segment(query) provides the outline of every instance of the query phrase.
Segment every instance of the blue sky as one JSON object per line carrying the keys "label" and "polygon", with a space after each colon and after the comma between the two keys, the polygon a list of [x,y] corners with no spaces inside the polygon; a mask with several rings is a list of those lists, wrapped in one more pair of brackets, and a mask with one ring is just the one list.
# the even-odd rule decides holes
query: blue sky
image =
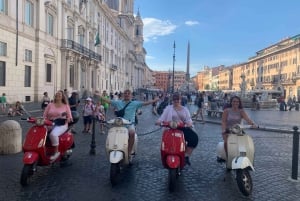
{"label": "blue sky", "polygon": [[187,63],[187,48],[188,40],[190,43],[190,73],[192,77],[206,66],[213,67],[221,65],[229,66],[235,64],[245,62],[258,51],[276,43],[285,38],[300,34],[300,0],[208,0],[135,0],[135,15],[139,9],[144,25],[144,46],[147,52],[146,61],[147,65],[153,70],[163,70],[168,71],[173,69],[173,56],[174,50],[173,46],[174,40],[176,44],[175,53],[175,71],[180,70],[185,71]]}

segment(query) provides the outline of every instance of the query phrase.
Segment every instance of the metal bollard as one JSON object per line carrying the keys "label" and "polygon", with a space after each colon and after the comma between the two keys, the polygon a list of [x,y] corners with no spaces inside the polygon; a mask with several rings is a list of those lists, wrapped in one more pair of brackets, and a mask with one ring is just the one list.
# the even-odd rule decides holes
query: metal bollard
{"label": "metal bollard", "polygon": [[291,178],[295,180],[299,179],[298,178],[298,163],[299,147],[299,136],[298,127],[296,126],[294,126],[293,129],[294,130],[293,135],[293,144],[292,161],[292,174]]}
{"label": "metal bollard", "polygon": [[95,134],[95,130],[96,118],[97,117],[93,116],[92,125],[92,138],[90,148],[91,148],[90,151],[90,155],[94,155],[96,154],[95,147],[96,149]]}

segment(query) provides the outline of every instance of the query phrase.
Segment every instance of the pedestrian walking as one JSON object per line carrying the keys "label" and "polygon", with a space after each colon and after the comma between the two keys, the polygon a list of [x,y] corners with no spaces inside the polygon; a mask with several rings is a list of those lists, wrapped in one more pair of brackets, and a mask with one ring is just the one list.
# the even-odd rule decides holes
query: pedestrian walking
{"label": "pedestrian walking", "polygon": [[70,98],[69,97],[69,93],[67,89],[65,89],[64,88],[63,93],[66,99]]}
{"label": "pedestrian walking", "polygon": [[291,97],[289,97],[287,102],[287,106],[290,108],[287,110],[291,111],[295,106],[295,105]]}
{"label": "pedestrian walking", "polygon": [[[106,102],[102,100],[101,99],[101,104],[104,108],[105,113],[105,117],[106,117],[107,111],[109,107],[109,104]],[[102,94],[102,97],[104,97],[108,99],[110,98],[105,89]]]}
{"label": "pedestrian walking", "polygon": [[2,111],[4,113],[6,113],[7,102],[6,95],[7,94],[3,93],[0,99],[1,112]]}
{"label": "pedestrian walking", "polygon": [[[152,112],[154,115],[158,115],[157,110],[157,102],[153,102],[152,105]],[[153,101],[156,97],[154,94],[152,97],[152,99]]]}
{"label": "pedestrian walking", "polygon": [[82,111],[84,123],[84,130],[81,132],[84,133],[90,134],[91,132],[92,119],[94,114],[94,106],[92,102],[92,99],[89,97],[88,97],[85,102],[85,103],[83,107],[83,111]]}
{"label": "pedestrian walking", "polygon": [[200,114],[201,119],[200,123],[205,123],[203,115],[203,104],[204,102],[203,95],[204,94],[201,93],[197,94],[196,103],[196,104],[198,108],[197,111],[195,115],[193,115],[193,119],[194,117],[197,121]]}
{"label": "pedestrian walking", "polygon": [[48,96],[48,92],[44,92],[43,95],[41,107],[43,111],[44,111],[44,110],[50,102],[50,97]]}
{"label": "pedestrian walking", "polygon": [[[80,102],[79,97],[77,91],[73,91],[71,94],[71,95],[68,99],[69,104],[71,112],[73,111],[77,111],[77,107],[79,106]],[[71,131],[74,134],[78,133],[76,131],[75,125],[77,124],[73,124]]]}
{"label": "pedestrian walking", "polygon": [[100,132],[101,134],[105,134],[103,120],[104,122],[106,118],[105,117],[105,112],[104,107],[101,103],[100,101],[96,104],[95,108],[94,113],[95,111],[95,115],[98,121],[99,121],[100,127]]}

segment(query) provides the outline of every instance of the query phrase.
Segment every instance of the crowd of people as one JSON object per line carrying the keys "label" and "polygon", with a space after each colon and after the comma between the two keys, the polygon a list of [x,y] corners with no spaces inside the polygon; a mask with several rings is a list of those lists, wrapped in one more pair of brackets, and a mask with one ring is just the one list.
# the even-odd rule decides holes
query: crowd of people
{"label": "crowd of people", "polygon": [[[104,126],[101,122],[106,120],[107,116],[107,112],[109,108],[116,111],[124,110],[124,118],[133,123],[128,127],[129,133],[129,153],[132,153],[137,121],[136,113],[142,106],[152,104],[152,110],[154,115],[158,116],[155,123],[159,124],[164,121],[168,121],[172,120],[181,121],[187,126],[182,130],[187,141],[186,154],[186,164],[190,165],[190,158],[194,149],[198,146],[198,135],[193,126],[193,120],[205,124],[204,112],[212,107],[222,108],[222,137],[224,141],[225,150],[227,150],[227,139],[228,129],[234,124],[241,123],[242,119],[255,127],[255,124],[248,116],[243,107],[240,97],[233,94],[220,94],[212,92],[199,92],[195,94],[195,98],[193,103],[197,106],[197,110],[191,115],[189,109],[185,107],[188,103],[192,104],[192,99],[190,94],[181,94],[177,93],[171,94],[156,93],[148,94],[144,93],[141,97],[142,101],[136,100],[134,94],[130,90],[126,90],[122,93],[108,94],[105,89],[101,94],[97,89],[92,95],[80,98],[77,91],[72,91],[70,97],[67,89],[57,91],[52,100],[46,91],[43,94],[41,107],[44,117],[51,120],[64,119],[61,124],[51,131],[50,136],[52,144],[55,149],[55,154],[50,158],[54,159],[58,157],[59,153],[57,149],[59,141],[58,137],[66,131],[68,123],[72,121],[72,112],[77,111],[81,114],[84,126],[82,133],[87,134],[91,134],[92,121],[95,117],[100,123],[99,131],[104,135]],[[0,111],[4,113],[7,112],[8,116],[24,115],[24,108],[19,100],[13,105],[8,105],[5,92],[0,98]],[[284,110],[292,110],[297,102],[295,97],[288,97],[287,104],[283,98],[277,100],[279,103],[284,105]],[[252,108],[257,109],[259,100],[259,96],[253,95],[252,100]],[[73,127],[71,132],[76,133],[76,129]]]}

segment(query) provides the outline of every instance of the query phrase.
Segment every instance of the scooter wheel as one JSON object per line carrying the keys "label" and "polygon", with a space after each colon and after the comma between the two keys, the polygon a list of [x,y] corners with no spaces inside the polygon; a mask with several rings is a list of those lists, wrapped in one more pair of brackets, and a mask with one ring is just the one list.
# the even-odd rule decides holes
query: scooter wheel
{"label": "scooter wheel", "polygon": [[238,169],[236,172],[236,176],[237,184],[239,188],[243,195],[248,196],[252,193],[253,184],[252,183],[252,179],[250,174],[248,170],[246,169]]}
{"label": "scooter wheel", "polygon": [[176,180],[178,176],[177,173],[177,169],[169,169],[168,181],[169,185],[169,191],[172,192],[175,190],[176,186]]}
{"label": "scooter wheel", "polygon": [[22,186],[27,186],[29,182],[29,178],[33,175],[33,165],[26,165],[28,164],[24,165],[22,171],[21,175],[20,182]]}
{"label": "scooter wheel", "polygon": [[111,163],[110,172],[110,179],[112,186],[116,185],[118,183],[120,174],[120,164],[118,163]]}

